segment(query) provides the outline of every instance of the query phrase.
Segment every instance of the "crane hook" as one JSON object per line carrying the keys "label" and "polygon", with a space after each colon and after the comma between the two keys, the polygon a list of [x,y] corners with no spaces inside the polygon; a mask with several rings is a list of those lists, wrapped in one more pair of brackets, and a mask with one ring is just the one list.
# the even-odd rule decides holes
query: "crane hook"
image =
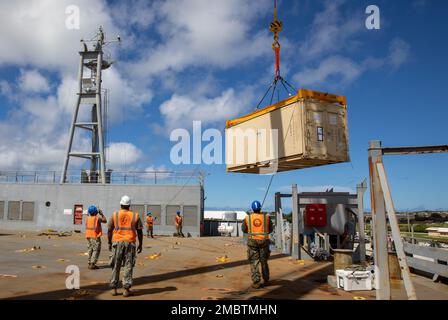
{"label": "crane hook", "polygon": [[282,30],[283,24],[282,22],[278,20],[277,0],[274,0],[274,18],[273,20],[270,24],[270,29],[269,27],[270,32],[274,33],[274,40],[272,44],[272,47],[275,53],[276,72],[275,70],[276,79],[280,77],[280,49],[281,47],[279,41],[279,34]]}

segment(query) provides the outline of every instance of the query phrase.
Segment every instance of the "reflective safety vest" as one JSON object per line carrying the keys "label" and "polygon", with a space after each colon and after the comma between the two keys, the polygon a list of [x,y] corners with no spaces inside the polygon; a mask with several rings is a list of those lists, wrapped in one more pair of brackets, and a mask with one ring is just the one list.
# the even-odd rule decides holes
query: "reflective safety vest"
{"label": "reflective safety vest", "polygon": [[101,223],[98,218],[98,214],[94,216],[88,216],[86,220],[86,233],[85,231],[86,238],[98,238],[102,236],[102,230]]}
{"label": "reflective safety vest", "polygon": [[112,242],[127,242],[134,243],[136,242],[137,234],[136,230],[138,219],[139,219],[138,214],[131,211],[125,210],[121,210],[118,212],[114,212],[113,217],[114,226]]}
{"label": "reflective safety vest", "polygon": [[148,216],[146,219],[146,223],[148,227],[153,227],[154,219],[152,216]]}
{"label": "reflective safety vest", "polygon": [[268,228],[270,219],[267,214],[259,213],[252,213],[246,217],[246,224],[248,228],[248,238],[255,240],[264,240],[269,239],[269,233]]}
{"label": "reflective safety vest", "polygon": [[175,220],[176,225],[182,225],[182,218],[181,216],[177,216],[176,215]]}

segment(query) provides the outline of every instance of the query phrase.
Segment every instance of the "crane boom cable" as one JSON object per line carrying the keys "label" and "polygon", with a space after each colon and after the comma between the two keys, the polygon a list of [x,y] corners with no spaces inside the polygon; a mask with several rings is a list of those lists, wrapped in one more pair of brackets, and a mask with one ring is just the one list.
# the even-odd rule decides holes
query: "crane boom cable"
{"label": "crane boom cable", "polygon": [[276,69],[275,73],[277,78],[281,77],[280,76],[280,50],[281,46],[279,42],[279,34],[282,30],[283,24],[282,22],[278,20],[277,0],[274,0],[274,18],[270,25],[270,30],[274,35],[274,40],[272,44],[272,47],[274,51],[275,55],[275,63]]}
{"label": "crane boom cable", "polygon": [[[279,40],[279,34],[282,30],[283,26],[282,22],[278,20],[278,13],[277,0],[274,0],[274,18],[270,25],[270,30],[274,35],[274,40],[272,44],[273,49],[275,54],[275,75],[274,80],[263,97],[261,101],[257,104],[257,109],[261,104],[270,91],[272,89],[272,96],[271,94],[270,104],[272,104],[276,89],[277,91],[278,101],[280,100],[279,95],[280,90],[277,86],[279,81],[289,96],[292,96],[288,89],[288,87],[293,90],[293,93],[297,91],[293,86],[280,75],[280,52],[281,46]],[[274,178],[278,172],[274,172],[271,176],[267,185],[263,199],[262,203],[262,207],[264,206],[266,199],[268,195]],[[288,128],[284,137],[282,137],[283,145],[289,132],[295,111],[293,108],[293,112],[289,120]]]}
{"label": "crane boom cable", "polygon": [[288,87],[294,91],[297,90],[285,80],[283,78],[280,73],[280,56],[281,46],[279,40],[279,34],[283,28],[283,23],[278,18],[278,6],[277,0],[274,0],[274,10],[273,19],[269,27],[270,32],[274,34],[272,46],[275,56],[275,74],[273,82],[270,85],[260,101],[259,102],[256,107],[257,110],[272,89],[272,92],[270,98],[270,104],[272,104],[275,94],[276,89],[277,93],[278,100],[280,100],[280,92],[278,86],[279,81],[280,82],[288,95],[291,96],[291,93],[288,89]]}

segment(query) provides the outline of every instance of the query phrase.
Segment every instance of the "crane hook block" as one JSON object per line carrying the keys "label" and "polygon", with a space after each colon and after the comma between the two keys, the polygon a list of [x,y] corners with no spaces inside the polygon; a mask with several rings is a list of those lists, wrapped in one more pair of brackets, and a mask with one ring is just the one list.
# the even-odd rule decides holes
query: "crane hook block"
{"label": "crane hook block", "polygon": [[283,25],[281,21],[277,20],[276,20],[272,22],[271,21],[270,27],[270,31],[276,34],[277,34],[282,31],[282,29]]}

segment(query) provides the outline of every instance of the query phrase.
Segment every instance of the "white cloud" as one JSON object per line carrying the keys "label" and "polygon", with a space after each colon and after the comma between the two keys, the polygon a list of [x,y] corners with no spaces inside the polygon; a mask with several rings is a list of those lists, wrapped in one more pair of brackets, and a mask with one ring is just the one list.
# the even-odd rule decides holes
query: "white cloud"
{"label": "white cloud", "polygon": [[108,89],[109,100],[108,113],[109,120],[113,123],[125,119],[130,119],[136,116],[142,112],[142,104],[151,102],[152,96],[151,89],[139,88],[137,83],[131,83],[131,80],[123,77],[123,75],[118,72],[118,70],[113,67],[103,72],[103,89]]}
{"label": "white cloud", "polygon": [[[25,127],[21,124],[15,123],[0,122],[0,134],[4,143],[0,143],[0,167],[4,170],[42,170],[44,169],[61,171],[68,139],[68,132],[57,132],[50,127],[45,125],[45,122],[41,123],[37,119]],[[76,148],[85,148],[87,141],[86,139],[78,139]],[[79,165],[80,161],[75,161],[74,164]]]}
{"label": "white cloud", "polygon": [[160,3],[159,1],[135,0],[129,0],[127,1],[123,1],[111,4],[111,12],[113,20],[119,25],[124,28],[131,26],[135,26],[139,28],[145,28],[149,26],[154,22],[156,13],[158,12],[157,8]]}
{"label": "white cloud", "polygon": [[[54,70],[66,69],[77,70],[78,52],[80,48],[80,38],[93,36],[101,24],[109,34],[117,34],[118,29],[114,26],[107,9],[105,1],[99,0],[95,1],[87,0],[17,0],[15,1],[0,1],[0,20],[3,26],[11,26],[7,28],[0,28],[0,66],[4,64],[31,65],[41,68],[48,68]],[[67,16],[65,10],[68,5],[77,5],[80,10],[80,30],[67,30],[65,23]]]}
{"label": "white cloud", "polygon": [[161,165],[157,166],[151,165],[144,170],[146,173],[141,176],[145,178],[150,180],[154,179],[154,182],[157,178],[157,181],[164,180],[177,177],[175,176],[177,175],[170,170],[166,167],[167,166]]}
{"label": "white cloud", "polygon": [[158,19],[155,25],[160,36],[162,42],[154,47],[145,49],[145,54],[140,61],[130,65],[134,74],[142,78],[159,74],[170,70],[181,71],[190,66],[196,66],[227,68],[271,52],[270,45],[272,40],[267,31],[256,33],[252,31],[253,22],[266,12],[271,3],[267,0],[247,1],[232,0],[220,1],[185,0],[175,0],[162,2],[157,7],[157,15]]}
{"label": "white cloud", "polygon": [[[143,113],[143,106],[151,101],[153,94],[150,85],[163,77],[166,72],[172,72],[173,83],[178,83],[179,72],[189,67],[206,66],[229,68],[270,53],[271,38],[267,30],[257,33],[253,28],[254,22],[269,11],[271,4],[269,0],[254,0],[243,2],[236,0],[223,1],[179,0],[148,2],[140,0],[109,5],[105,0],[63,0],[57,1],[19,0],[0,3],[0,19],[3,24],[15,27],[0,30],[0,67],[8,65],[24,70],[18,82],[10,84],[3,80],[0,83],[1,94],[10,98],[15,88],[21,88],[20,94],[15,96],[12,116],[0,120],[0,126],[6,129],[12,122],[14,129],[6,132],[0,146],[4,152],[0,165],[10,159],[18,159],[22,153],[22,161],[11,160],[11,165],[17,165],[17,169],[41,165],[48,159],[47,167],[62,163],[67,141],[68,129],[76,101],[79,40],[91,38],[96,32],[99,25],[103,25],[107,38],[114,38],[117,33],[124,39],[121,49],[127,54],[144,53],[136,63],[128,64],[122,59],[103,74],[103,88],[110,89],[108,112],[111,123],[138,116]],[[216,89],[208,91],[199,83],[205,89],[175,95],[160,108],[166,125],[172,127],[191,124],[192,120],[202,120],[208,123],[233,117],[252,101],[244,93],[238,94],[232,89]],[[80,10],[80,30],[70,30],[64,25],[67,17],[65,10],[68,5],[77,5]],[[149,28],[157,31],[160,42],[156,43],[152,40],[136,43],[133,27],[142,31]],[[140,153],[129,145],[130,156],[125,160],[114,155],[109,159],[112,166],[134,164]],[[53,149],[59,155],[55,161],[38,152],[39,148],[46,150]],[[106,54],[111,53],[115,59],[118,52],[115,46],[106,47]],[[88,145],[87,136],[80,136],[80,148]],[[179,104],[187,109],[174,112],[170,106]],[[10,147],[6,142],[18,139],[19,144]],[[81,116],[88,117],[88,108],[83,108]],[[44,71],[50,71],[51,79],[43,77]],[[13,138],[11,132],[21,132]]]}
{"label": "white cloud", "polygon": [[402,39],[396,38],[391,42],[389,50],[389,54],[387,63],[394,68],[398,68],[402,65],[407,61],[408,61],[410,53],[410,45]]}
{"label": "white cloud", "polygon": [[358,42],[352,38],[363,29],[364,18],[353,13],[349,16],[343,14],[341,8],[346,0],[328,0],[324,2],[324,10],[316,14],[313,21],[311,29],[308,33],[309,35],[299,47],[299,52],[302,59],[309,61],[319,59],[322,55],[329,54],[355,47]]}
{"label": "white cloud", "polygon": [[[64,96],[68,96],[65,91],[62,85],[55,95],[49,95],[45,97],[36,97],[25,92],[20,95],[18,99],[13,101],[14,106],[16,103],[18,107],[10,109],[10,116],[0,122],[0,134],[2,138],[0,145],[0,167],[5,170],[18,170],[23,169],[27,170],[46,169],[61,170],[68,141],[68,130],[73,106],[69,114]],[[75,148],[82,150],[86,150],[88,141],[85,137],[77,135]],[[80,161],[75,161],[73,164],[78,165]]]}
{"label": "white cloud", "polygon": [[315,15],[309,34],[299,46],[301,69],[292,76],[293,81],[301,86],[323,85],[327,88],[336,89],[349,85],[367,71],[384,67],[388,67],[393,71],[403,65],[409,58],[410,47],[408,43],[398,37],[390,42],[388,54],[382,57],[363,57],[356,59],[353,53],[360,54],[359,49],[363,42],[364,20],[363,11],[355,12],[344,11],[345,0],[326,0],[323,10]]}
{"label": "white cloud", "polygon": [[164,115],[167,132],[176,128],[187,128],[191,127],[193,121],[202,121],[204,125],[223,121],[234,117],[253,103],[253,94],[251,89],[246,89],[237,93],[233,88],[226,90],[216,97],[210,98],[203,96],[183,96],[175,94],[168,100],[161,104],[160,109],[161,114]]}
{"label": "white cloud", "polygon": [[8,98],[12,97],[12,90],[11,86],[8,82],[4,80],[0,80],[0,95],[4,96]]}
{"label": "white cloud", "polygon": [[106,150],[106,158],[107,162],[106,166],[111,169],[116,170],[127,170],[143,158],[143,152],[131,143],[125,142],[113,142]]}
{"label": "white cloud", "polygon": [[45,93],[50,90],[50,86],[47,79],[37,70],[21,70],[19,82],[19,86],[23,91],[33,93]]}
{"label": "white cloud", "polygon": [[[0,145],[0,168],[5,169],[24,169],[49,168],[57,170],[61,170],[68,141],[68,135],[71,118],[74,110],[76,100],[77,80],[72,74],[68,73],[63,77],[55,94],[44,97],[37,97],[29,92],[24,92],[18,101],[19,107],[12,110],[10,117],[0,121],[0,131],[2,138]],[[119,121],[122,108],[127,108],[130,114],[135,113],[139,109],[142,102],[127,82],[115,70],[108,70],[111,76],[103,81],[116,94],[109,110],[112,121]],[[142,151],[130,143],[112,143],[107,151],[109,158],[108,164],[112,168],[123,168],[128,165],[132,165],[142,158]],[[89,137],[76,130],[74,150],[80,151],[89,149]],[[81,108],[80,118],[89,116],[89,108]],[[74,166],[81,165],[81,161],[73,161]],[[6,90],[10,87],[5,85]]]}
{"label": "white cloud", "polygon": [[409,60],[410,51],[410,47],[408,43],[400,38],[397,38],[391,41],[388,54],[384,57],[378,58],[369,57],[359,62],[347,57],[337,56],[330,56],[320,61],[317,67],[308,67],[295,74],[293,78],[295,82],[305,86],[310,85],[320,85],[326,83],[328,87],[335,86],[344,86],[349,84],[358,79],[365,71],[376,69],[383,67],[389,67],[390,70],[396,70]]}
{"label": "white cloud", "polygon": [[169,171],[169,169],[164,165],[157,166],[151,165],[152,166],[148,166],[144,171],[149,172],[156,172],[154,171],[160,172]]}
{"label": "white cloud", "polygon": [[[70,88],[70,80],[66,79],[60,87],[58,96],[50,96],[46,98],[32,98],[28,97],[24,99],[22,107],[13,113],[12,117],[6,121],[0,121],[0,134],[2,138],[0,145],[0,167],[4,170],[31,170],[44,169],[61,170],[68,141],[68,133],[70,118],[66,104],[60,102],[74,100],[65,89]],[[117,169],[125,169],[136,164],[143,156],[143,152],[134,145],[126,142],[110,143],[110,146],[106,150],[108,168]],[[90,144],[89,138],[77,131],[73,151],[89,150]],[[72,158],[71,167],[76,169],[83,161]]]}
{"label": "white cloud", "polygon": [[295,82],[305,86],[321,84],[328,81],[332,77],[337,76],[340,80],[337,81],[347,84],[359,77],[362,72],[362,67],[350,59],[337,56],[333,56],[323,60],[317,68],[308,68],[296,74],[293,78]]}
{"label": "white cloud", "polygon": [[[25,169],[42,168],[61,169],[68,141],[68,131],[77,96],[77,76],[79,61],[80,38],[88,39],[95,34],[99,25],[103,25],[107,38],[113,38],[118,32],[119,28],[115,25],[106,2],[102,0],[63,0],[57,1],[19,0],[0,2],[0,19],[4,25],[8,25],[13,27],[0,29],[0,68],[7,65],[21,70],[16,83],[9,83],[5,80],[0,80],[0,94],[8,98],[10,105],[9,112],[0,122],[0,131],[2,135],[0,146],[0,168],[5,169]],[[103,88],[110,89],[109,117],[111,122],[120,120],[124,109],[132,115],[140,113],[142,104],[151,100],[151,91],[133,81],[131,75],[119,71],[115,65],[104,72]],[[66,14],[65,10],[68,5],[77,5],[81,10],[80,30],[68,30],[65,25]],[[88,136],[76,133],[74,150],[87,150],[90,142]],[[107,46],[104,54],[115,56],[116,46]],[[133,162],[138,151],[129,147],[132,153],[128,161]],[[52,79],[43,77],[43,71],[50,71]],[[81,117],[89,114],[88,108],[82,108]],[[126,39],[126,30],[122,30],[121,35]],[[81,163],[73,158],[75,167]]]}

